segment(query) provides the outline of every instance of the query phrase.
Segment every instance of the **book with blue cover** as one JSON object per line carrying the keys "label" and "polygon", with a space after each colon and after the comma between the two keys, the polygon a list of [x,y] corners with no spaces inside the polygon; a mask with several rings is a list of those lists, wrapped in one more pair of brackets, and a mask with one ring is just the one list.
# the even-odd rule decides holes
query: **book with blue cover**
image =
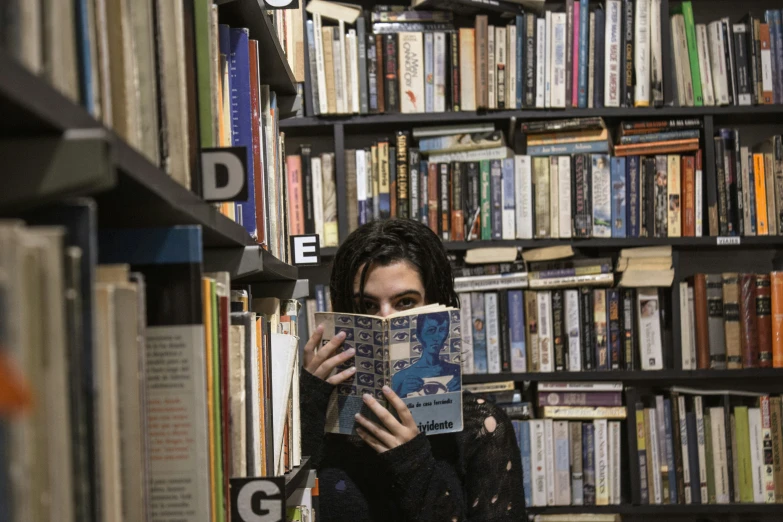
{"label": "book with blue cover", "polygon": [[336,313],[316,313],[316,323],[324,325],[322,346],[340,332],[347,334],[337,353],[355,349],[355,356],[336,368],[335,374],[356,366],[353,377],[337,386],[330,398],[327,410],[325,431],[329,433],[355,434],[355,414],[360,413],[371,420],[378,421],[363,401],[363,395],[369,394],[390,411],[396,413],[392,405],[388,404],[382,390],[384,386],[389,386],[408,406],[420,431],[429,435],[462,431],[463,426],[462,411],[462,391],[460,311],[443,305],[430,305],[387,316],[383,318],[369,315]]}
{"label": "book with blue cover", "polygon": [[[258,238],[255,202],[252,118],[250,72],[249,30],[245,28],[230,28],[229,33],[229,52],[228,56],[231,99],[231,123],[232,145],[245,147],[247,158],[248,200],[241,202],[237,202],[241,223],[253,238]],[[224,42],[224,30],[221,30],[221,47]]]}
{"label": "book with blue cover", "polygon": [[627,236],[627,214],[626,157],[611,157],[611,195],[612,201],[611,218],[612,226],[611,237],[624,238]]}
{"label": "book with blue cover", "polygon": [[471,306],[473,314],[473,330],[472,328],[473,342],[474,373],[479,374],[486,374],[488,370],[487,345],[487,339],[485,319],[485,313],[484,294],[481,292],[471,292]]}

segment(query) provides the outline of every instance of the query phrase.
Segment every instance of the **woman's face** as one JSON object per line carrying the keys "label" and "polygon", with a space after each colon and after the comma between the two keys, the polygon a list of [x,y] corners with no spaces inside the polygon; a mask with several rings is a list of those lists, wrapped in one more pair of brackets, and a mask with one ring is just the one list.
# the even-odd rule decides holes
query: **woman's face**
{"label": "woman's face", "polygon": [[[408,261],[398,261],[386,266],[371,265],[367,272],[364,290],[364,307],[367,314],[385,317],[394,313],[426,305],[424,285],[418,272]],[[360,277],[363,267],[358,272],[354,280],[354,298],[358,308],[359,302]]]}

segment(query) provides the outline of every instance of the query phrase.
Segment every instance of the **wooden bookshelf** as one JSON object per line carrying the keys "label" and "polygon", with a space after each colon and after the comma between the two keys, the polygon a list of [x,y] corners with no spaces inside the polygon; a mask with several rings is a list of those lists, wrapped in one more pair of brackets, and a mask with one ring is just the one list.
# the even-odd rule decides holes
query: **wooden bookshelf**
{"label": "wooden bookshelf", "polygon": [[558,372],[544,373],[539,372],[529,373],[472,374],[463,376],[463,382],[467,384],[510,381],[519,382],[569,382],[616,381],[629,384],[634,383],[645,383],[645,385],[662,385],[669,386],[675,383],[697,386],[697,382],[723,385],[727,388],[741,386],[746,382],[762,379],[768,382],[783,378],[783,369],[772,368],[756,369],[728,370],[672,370],[644,371],[640,370],[630,371],[623,370],[603,371]]}

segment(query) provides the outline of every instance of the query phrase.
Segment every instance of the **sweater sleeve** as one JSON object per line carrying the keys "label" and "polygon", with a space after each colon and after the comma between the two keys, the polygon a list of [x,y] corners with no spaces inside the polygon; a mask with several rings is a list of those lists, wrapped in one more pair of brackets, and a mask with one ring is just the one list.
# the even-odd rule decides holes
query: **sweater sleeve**
{"label": "sweater sleeve", "polygon": [[302,448],[302,454],[310,457],[311,464],[315,469],[319,466],[322,459],[325,442],[324,428],[327,408],[330,395],[334,389],[334,386],[316,377],[303,368],[300,372],[300,401]]}
{"label": "sweater sleeve", "polygon": [[433,456],[428,439],[422,433],[408,443],[380,455],[388,467],[392,490],[407,522],[516,522],[526,519],[520,454],[513,426],[503,411],[495,406],[466,393],[464,397],[464,430],[457,437],[460,455],[462,480],[446,465],[438,462]]}

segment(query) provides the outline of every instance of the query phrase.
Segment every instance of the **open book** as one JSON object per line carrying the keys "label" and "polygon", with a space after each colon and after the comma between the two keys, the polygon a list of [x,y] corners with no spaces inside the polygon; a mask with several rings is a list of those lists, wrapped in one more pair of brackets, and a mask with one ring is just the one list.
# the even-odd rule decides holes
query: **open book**
{"label": "open book", "polygon": [[363,394],[369,393],[396,415],[393,407],[387,403],[382,392],[383,385],[388,385],[401,397],[411,411],[420,431],[431,435],[462,431],[461,339],[459,310],[439,305],[429,305],[382,318],[367,315],[334,313],[316,313],[316,324],[324,324],[323,345],[339,332],[346,331],[346,339],[337,353],[354,348],[357,355],[334,371],[338,372],[355,365],[357,370],[353,378],[339,385],[331,397],[327,411],[326,432],[346,434],[355,434],[355,413],[360,412],[366,417],[378,422],[362,399]]}

